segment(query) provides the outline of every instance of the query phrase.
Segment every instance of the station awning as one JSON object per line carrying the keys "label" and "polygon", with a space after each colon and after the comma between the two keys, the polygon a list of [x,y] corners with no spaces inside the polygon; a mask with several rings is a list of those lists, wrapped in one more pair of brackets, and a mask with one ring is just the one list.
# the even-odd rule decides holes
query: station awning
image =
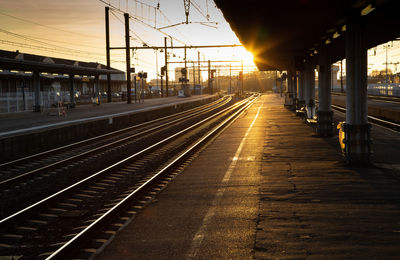
{"label": "station awning", "polygon": [[0,69],[10,70],[29,71],[34,71],[52,73],[75,75],[84,75],[93,76],[107,74],[124,74],[124,72],[116,69],[106,69],[105,65],[97,63],[91,63],[71,60],[47,57],[43,56],[22,53],[16,52],[0,51]]}
{"label": "station awning", "polygon": [[215,0],[216,5],[221,9],[226,19],[246,49],[252,52],[255,57],[255,62],[260,70],[286,69],[295,63],[295,57],[300,59],[318,52],[321,48],[328,48],[333,60],[338,60],[344,58],[345,52],[344,40],[346,19],[351,18],[362,19],[365,25],[365,44],[369,48],[394,39],[400,36],[400,17],[398,13],[400,1],[396,0],[287,0],[262,1],[250,0],[249,1],[233,0],[229,1]]}

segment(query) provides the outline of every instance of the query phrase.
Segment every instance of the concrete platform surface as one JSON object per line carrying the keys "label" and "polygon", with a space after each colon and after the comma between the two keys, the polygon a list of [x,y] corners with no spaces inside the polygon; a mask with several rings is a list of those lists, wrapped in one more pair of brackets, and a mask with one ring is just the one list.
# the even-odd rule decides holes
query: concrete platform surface
{"label": "concrete platform surface", "polygon": [[[198,157],[159,194],[153,202],[145,206],[128,226],[98,255],[97,259],[400,259],[400,186],[398,170],[388,167],[351,168],[342,163],[339,147],[336,138],[320,138],[315,135],[313,129],[283,107],[283,100],[276,95],[264,95],[251,109],[214,140]],[[392,141],[396,145],[383,148],[389,153],[399,154],[400,135],[393,132]],[[399,156],[395,157],[386,160],[387,164],[397,164]]]}
{"label": "concrete platform surface", "polygon": [[185,98],[172,97],[152,99],[147,99],[142,103],[136,103],[128,104],[124,102],[101,103],[101,105],[80,105],[75,108],[65,110],[66,114],[65,116],[58,116],[56,109],[55,109],[40,113],[34,112],[26,112],[7,114],[0,114],[0,137],[28,132],[32,130],[38,130],[46,128],[64,126],[70,124],[74,124],[84,122],[91,120],[96,120],[113,116],[118,116],[136,112],[145,111],[166,106],[199,100],[209,97],[209,95],[198,95]]}

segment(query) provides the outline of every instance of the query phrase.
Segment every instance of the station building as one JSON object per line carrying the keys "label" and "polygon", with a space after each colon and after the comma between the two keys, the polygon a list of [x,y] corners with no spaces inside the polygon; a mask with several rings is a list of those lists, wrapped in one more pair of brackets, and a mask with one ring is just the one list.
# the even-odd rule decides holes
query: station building
{"label": "station building", "polygon": [[93,96],[97,96],[105,102],[107,98],[107,72],[111,77],[111,95],[114,101],[121,99],[121,93],[126,90],[126,81],[124,72],[116,69],[107,70],[105,65],[97,63],[55,58],[23,53],[0,50],[0,114],[26,111],[39,110],[51,106],[55,103],[60,101],[69,104],[82,104],[90,102]]}

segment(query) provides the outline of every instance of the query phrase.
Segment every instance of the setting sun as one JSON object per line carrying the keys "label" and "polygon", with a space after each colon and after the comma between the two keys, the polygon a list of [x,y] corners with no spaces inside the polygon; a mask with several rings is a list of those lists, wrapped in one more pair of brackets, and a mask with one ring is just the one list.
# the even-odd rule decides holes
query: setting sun
{"label": "setting sun", "polygon": [[243,64],[246,66],[255,66],[254,59],[254,57],[252,53],[248,51],[243,47],[241,48],[240,48],[233,50],[235,57],[240,60],[243,60]]}

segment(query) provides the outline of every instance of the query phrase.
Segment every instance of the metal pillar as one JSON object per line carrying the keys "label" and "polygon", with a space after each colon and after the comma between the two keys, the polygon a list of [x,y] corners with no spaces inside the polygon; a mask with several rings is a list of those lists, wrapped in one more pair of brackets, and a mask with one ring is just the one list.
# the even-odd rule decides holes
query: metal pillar
{"label": "metal pillar", "polygon": [[[107,69],[110,70],[110,65],[111,67],[110,60],[110,43],[109,24],[109,7],[105,7],[105,17],[106,35],[106,55]],[[111,89],[111,76],[108,72],[107,74],[107,102],[112,102]]]}
{"label": "metal pillar", "polygon": [[100,105],[101,101],[100,85],[99,80],[99,75],[95,75],[95,84],[94,82],[95,97],[97,97],[98,101],[98,105]]}
{"label": "metal pillar", "polygon": [[299,73],[298,82],[299,80],[298,89],[297,94],[298,92],[297,98],[296,109],[298,109],[298,110],[305,106],[304,91],[305,93],[305,71],[303,70],[301,70],[297,73]]}
{"label": "metal pillar", "polygon": [[137,97],[136,93],[138,93],[137,86],[137,78],[135,75],[133,78],[134,82],[135,96],[135,104],[137,101]]}
{"label": "metal pillar", "polygon": [[294,109],[294,100],[293,96],[294,88],[294,78],[293,74],[294,74],[292,70],[288,70],[287,81],[287,91],[285,94],[285,107],[287,107],[291,109]]}
{"label": "metal pillar", "polygon": [[298,71],[294,70],[293,77],[293,103],[296,109],[297,94],[298,82],[297,72]]}
{"label": "metal pillar", "polygon": [[231,68],[232,70],[231,66],[231,62],[229,65],[229,94],[232,94],[232,90],[231,79]]}
{"label": "metal pillar", "polygon": [[[128,13],[124,13],[125,23],[125,41],[126,47],[125,45],[126,58],[126,62],[127,90],[127,103],[130,104],[131,104],[131,76],[130,71],[131,73],[130,62],[130,39],[129,20],[129,15]],[[137,93],[135,93],[135,100],[136,102],[136,97]]]}
{"label": "metal pillar", "polygon": [[211,62],[212,61],[208,60],[208,82],[209,94],[213,94],[212,86],[211,77]]}
{"label": "metal pillar", "polygon": [[322,136],[331,136],[333,132],[333,113],[331,105],[331,65],[330,60],[326,51],[322,51],[319,57],[319,72],[318,93],[318,97],[319,103],[317,115],[317,133]]}
{"label": "metal pillar", "polygon": [[200,53],[198,50],[198,82],[200,86],[201,84],[201,76],[200,61]]}
{"label": "metal pillar", "polygon": [[167,98],[169,94],[168,87],[168,62],[167,45],[167,37],[164,37],[164,44],[165,60],[165,79],[166,77],[165,84],[166,92],[166,96]]}
{"label": "metal pillar", "polygon": [[38,71],[34,71],[33,74],[33,79],[34,97],[34,102],[33,111],[35,112],[39,112],[41,111],[40,100],[40,72]]}
{"label": "metal pillar", "polygon": [[371,126],[368,123],[367,85],[367,49],[364,44],[363,25],[359,19],[351,17],[347,20],[346,29],[346,37],[345,41],[346,55],[346,123],[342,125],[342,129],[345,133],[345,146],[344,151],[345,160],[349,163],[362,163],[360,164],[370,163],[372,150],[371,147],[370,130]]}
{"label": "metal pillar", "polygon": [[315,115],[315,75],[314,66],[315,65],[310,62],[309,61],[306,65],[305,72],[305,91],[304,95],[306,107],[306,115],[308,119],[313,119]]}
{"label": "metal pillar", "polygon": [[160,92],[162,98],[163,96],[163,75],[161,75],[160,79],[161,77],[161,88],[160,86],[161,94]]}
{"label": "metal pillar", "polygon": [[196,77],[195,68],[196,70],[195,66],[195,62],[194,61],[192,62],[193,68],[193,90],[194,90],[196,83]]}
{"label": "metal pillar", "polygon": [[75,99],[74,82],[74,75],[70,74],[69,76],[70,98],[70,105],[71,107],[75,107]]}
{"label": "metal pillar", "polygon": [[242,74],[241,83],[241,96],[245,95],[244,94],[244,71],[243,64],[243,60],[241,60],[241,70]]}

